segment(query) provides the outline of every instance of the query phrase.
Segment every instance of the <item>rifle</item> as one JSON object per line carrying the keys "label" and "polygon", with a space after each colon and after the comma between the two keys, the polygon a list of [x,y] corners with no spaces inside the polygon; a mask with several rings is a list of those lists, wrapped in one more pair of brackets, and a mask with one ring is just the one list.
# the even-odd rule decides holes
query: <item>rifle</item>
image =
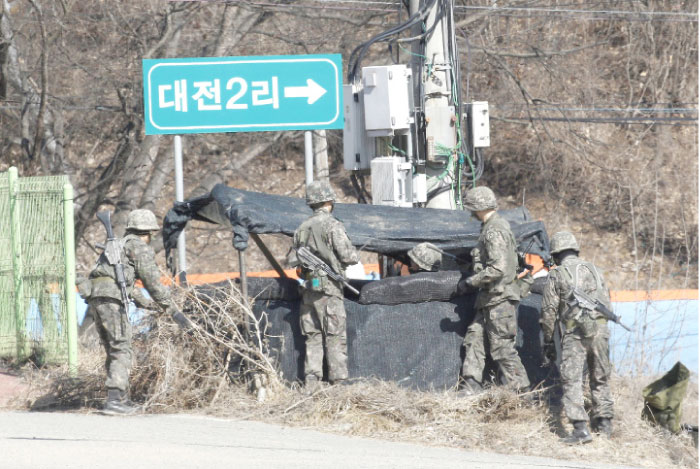
{"label": "rifle", "polygon": [[578,306],[583,309],[591,311],[594,310],[600,312],[608,320],[618,324],[630,332],[635,332],[630,328],[622,323],[620,317],[616,315],[602,303],[599,300],[592,298],[585,293],[575,288],[572,290],[571,299],[566,303],[571,307]]}
{"label": "rifle", "polygon": [[435,246],[427,246],[431,249],[434,250],[439,253],[455,260],[455,261],[468,262],[467,260],[461,257],[454,255],[443,250]]}
{"label": "rifle", "polygon": [[550,253],[546,258],[543,258],[543,266],[549,270],[550,270],[554,267],[555,263]]}
{"label": "rifle", "polygon": [[348,282],[343,276],[337,273],[326,263],[315,255],[305,246],[296,248],[297,258],[304,268],[313,271],[318,271],[320,270],[326,273],[328,277],[336,281],[340,282],[351,291],[357,295],[361,293],[351,285]]}
{"label": "rifle", "polygon": [[521,272],[528,270],[532,273],[534,269],[532,265],[527,263],[526,259],[526,255],[529,251],[533,244],[536,238],[533,236],[524,251],[517,251],[518,258],[518,262],[520,271]]}
{"label": "rifle", "polygon": [[126,281],[124,273],[124,266],[121,260],[121,249],[117,240],[114,235],[111,223],[111,212],[107,211],[97,212],[97,217],[103,224],[107,233],[107,241],[104,250],[104,254],[109,264],[114,266],[117,283],[120,289],[124,308],[128,313],[129,305],[129,299],[126,288]]}

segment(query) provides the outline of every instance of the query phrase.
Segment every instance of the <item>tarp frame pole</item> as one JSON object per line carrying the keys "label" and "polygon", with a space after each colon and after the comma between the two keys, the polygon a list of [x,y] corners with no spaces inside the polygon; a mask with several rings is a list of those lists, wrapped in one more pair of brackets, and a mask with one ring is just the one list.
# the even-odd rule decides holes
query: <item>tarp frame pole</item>
{"label": "tarp frame pole", "polygon": [[254,233],[249,233],[250,237],[252,238],[268,261],[281,278],[288,278],[286,274],[281,266],[259,236]]}
{"label": "tarp frame pole", "polygon": [[[245,306],[249,309],[251,309],[248,300],[247,272],[246,262],[244,250],[238,250],[239,264],[239,274],[241,282],[241,290],[243,302]],[[244,322],[246,337],[249,337],[250,328],[249,323],[249,319],[246,317],[244,317]]]}

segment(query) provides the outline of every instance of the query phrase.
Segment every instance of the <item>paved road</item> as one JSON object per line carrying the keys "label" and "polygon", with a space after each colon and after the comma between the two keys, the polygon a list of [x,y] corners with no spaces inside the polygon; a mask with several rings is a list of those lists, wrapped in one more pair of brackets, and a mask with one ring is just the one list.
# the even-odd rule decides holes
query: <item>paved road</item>
{"label": "paved road", "polygon": [[543,458],[492,454],[336,435],[257,422],[230,420],[188,415],[150,415],[131,417],[109,417],[96,414],[0,412],[0,468],[19,469],[188,468],[330,468],[335,469],[354,468],[468,468],[472,469],[499,468],[511,469],[532,468],[620,468],[620,466],[594,465]]}

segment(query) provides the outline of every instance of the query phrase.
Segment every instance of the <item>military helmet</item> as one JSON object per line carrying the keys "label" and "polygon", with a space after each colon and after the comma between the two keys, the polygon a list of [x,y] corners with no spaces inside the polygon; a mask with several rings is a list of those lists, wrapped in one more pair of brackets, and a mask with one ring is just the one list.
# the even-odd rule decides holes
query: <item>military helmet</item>
{"label": "military helmet", "polygon": [[553,235],[550,241],[550,251],[553,255],[561,252],[567,250],[573,250],[579,253],[580,249],[579,246],[573,234],[569,232],[564,231],[558,232]]}
{"label": "military helmet", "polygon": [[465,196],[464,205],[468,210],[473,212],[487,210],[495,210],[497,207],[497,202],[496,197],[492,190],[485,186],[481,186],[469,190]]}
{"label": "military helmet", "polygon": [[336,198],[334,191],[328,182],[322,181],[314,181],[307,185],[306,192],[306,201],[307,205],[313,205],[325,202],[334,202]]}
{"label": "military helmet", "polygon": [[422,269],[428,271],[437,271],[440,266],[442,259],[442,257],[437,247],[431,243],[425,242],[417,245],[407,252],[408,255],[411,260]]}
{"label": "military helmet", "polygon": [[144,209],[138,209],[130,212],[128,216],[126,229],[136,231],[156,231],[160,229],[155,216],[150,210]]}

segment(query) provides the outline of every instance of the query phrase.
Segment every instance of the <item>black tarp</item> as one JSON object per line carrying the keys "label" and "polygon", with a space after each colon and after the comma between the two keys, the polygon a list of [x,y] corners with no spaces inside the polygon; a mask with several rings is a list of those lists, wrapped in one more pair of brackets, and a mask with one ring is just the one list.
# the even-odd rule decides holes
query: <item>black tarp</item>
{"label": "black tarp", "polygon": [[[480,229],[480,222],[470,216],[470,212],[421,208],[403,208],[373,205],[336,203],[333,215],[342,221],[353,244],[365,250],[395,257],[399,257],[419,242],[428,241],[453,254],[465,254],[476,245]],[[262,234],[279,233],[291,236],[300,224],[311,215],[311,210],[305,203],[304,199],[241,190],[218,184],[209,194],[175,204],[165,217],[163,228],[164,243],[167,258],[170,250],[176,247],[178,235],[190,219],[222,224],[230,223],[234,234],[233,245],[237,250],[247,249],[249,233]],[[532,220],[526,208],[519,208],[499,211],[510,223],[514,234],[522,250],[535,238],[528,252],[545,257],[549,250],[549,243],[543,223]]]}
{"label": "black tarp", "polygon": [[[348,371],[350,377],[370,377],[397,382],[403,386],[425,390],[442,390],[454,386],[457,382],[463,358],[462,342],[466,329],[473,319],[475,313],[473,307],[474,295],[454,298],[449,302],[431,302],[390,306],[382,305],[362,305],[348,299],[344,300],[347,316]],[[264,310],[268,316],[268,332],[272,349],[284,378],[289,381],[303,380],[303,359],[305,351],[305,342],[299,326],[299,313],[300,301],[272,300],[257,299],[253,309],[258,315]],[[518,324],[517,349],[533,386],[545,379],[548,370],[541,367],[542,359],[538,323],[541,295],[533,294],[521,301],[518,311]],[[492,363],[485,372],[487,382],[494,368]]]}

